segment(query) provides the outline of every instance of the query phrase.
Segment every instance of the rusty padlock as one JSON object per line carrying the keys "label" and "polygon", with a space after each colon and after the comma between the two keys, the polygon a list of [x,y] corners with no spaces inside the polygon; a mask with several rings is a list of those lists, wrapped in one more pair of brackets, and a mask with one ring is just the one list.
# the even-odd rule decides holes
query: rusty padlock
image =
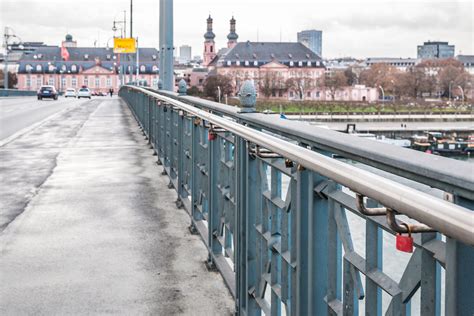
{"label": "rusty padlock", "polygon": [[410,225],[403,223],[401,224],[405,226],[406,226],[408,231],[408,236],[397,233],[396,238],[396,249],[400,251],[408,253],[412,253],[413,251],[413,239],[411,235],[411,229]]}

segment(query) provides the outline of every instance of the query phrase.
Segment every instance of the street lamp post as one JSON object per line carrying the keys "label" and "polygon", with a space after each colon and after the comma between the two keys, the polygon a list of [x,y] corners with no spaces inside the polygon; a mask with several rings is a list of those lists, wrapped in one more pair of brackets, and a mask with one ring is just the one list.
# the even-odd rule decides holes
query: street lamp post
{"label": "street lamp post", "polygon": [[459,85],[457,87],[461,90],[462,98],[462,105],[464,105],[464,92],[463,88]]}
{"label": "street lamp post", "polygon": [[451,81],[449,82],[448,93],[448,100],[451,105],[451,88],[453,81]]}

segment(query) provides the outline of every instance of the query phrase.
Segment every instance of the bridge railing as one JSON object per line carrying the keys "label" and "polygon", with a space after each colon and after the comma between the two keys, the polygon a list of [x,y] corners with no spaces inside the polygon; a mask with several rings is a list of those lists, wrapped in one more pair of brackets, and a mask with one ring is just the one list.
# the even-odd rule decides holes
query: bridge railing
{"label": "bridge railing", "polygon": [[[242,113],[236,108],[192,97],[182,97],[172,93],[127,86],[120,89],[120,96],[126,101],[155,151],[178,196],[177,205],[186,209],[191,217],[191,228],[202,237],[209,251],[209,266],[218,268],[236,301],[236,309],[241,315],[259,314],[316,315],[335,314],[354,315],[364,311],[369,315],[404,315],[412,312],[424,315],[470,315],[474,310],[472,295],[474,287],[474,273],[470,270],[474,263],[474,187],[472,168],[468,163],[432,156],[342,134],[296,122],[281,120],[273,115]],[[395,233],[413,232],[415,250],[411,255],[395,251],[395,243]],[[454,203],[443,200],[443,191],[452,194]],[[348,161],[333,159],[334,154],[345,157]]]}

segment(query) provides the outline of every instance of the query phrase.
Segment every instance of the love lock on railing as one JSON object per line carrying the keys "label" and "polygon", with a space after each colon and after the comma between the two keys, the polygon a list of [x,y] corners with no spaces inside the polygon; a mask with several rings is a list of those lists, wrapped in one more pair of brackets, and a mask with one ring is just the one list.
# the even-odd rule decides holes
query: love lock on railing
{"label": "love lock on railing", "polygon": [[410,224],[402,222],[399,223],[396,218],[397,212],[389,208],[384,207],[374,208],[367,208],[364,203],[364,196],[360,194],[356,194],[356,198],[357,206],[358,210],[364,215],[369,217],[372,216],[378,216],[385,215],[386,217],[388,226],[396,233],[396,249],[403,252],[412,253],[414,244],[413,243],[412,233],[437,232],[430,227],[422,223]]}

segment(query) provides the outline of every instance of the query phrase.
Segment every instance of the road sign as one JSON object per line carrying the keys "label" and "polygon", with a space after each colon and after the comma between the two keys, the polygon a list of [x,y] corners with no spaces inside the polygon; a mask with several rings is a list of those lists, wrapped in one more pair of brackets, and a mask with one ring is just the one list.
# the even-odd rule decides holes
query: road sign
{"label": "road sign", "polygon": [[114,38],[114,53],[136,53],[136,43],[134,38]]}

